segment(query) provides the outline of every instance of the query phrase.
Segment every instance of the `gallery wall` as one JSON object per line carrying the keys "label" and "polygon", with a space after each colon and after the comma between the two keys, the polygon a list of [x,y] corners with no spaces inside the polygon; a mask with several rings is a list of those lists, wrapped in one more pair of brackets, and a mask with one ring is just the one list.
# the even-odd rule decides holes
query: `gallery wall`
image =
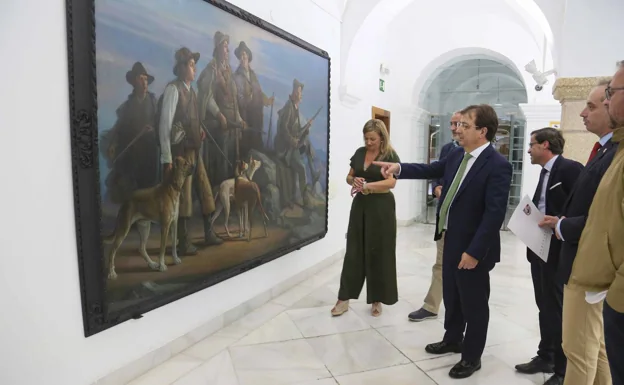
{"label": "gallery wall", "polygon": [[[3,220],[1,236],[3,266],[0,272],[1,309],[0,326],[0,383],[9,385],[86,385],[162,346],[321,261],[343,248],[350,199],[344,181],[347,168],[341,153],[352,153],[361,142],[360,130],[344,130],[343,117],[337,96],[331,102],[331,165],[330,172],[329,233],[325,239],[243,274],[146,314],[142,319],[124,323],[89,338],[84,338],[77,264],[71,167],[68,107],[65,1],[22,0],[3,3],[0,19],[0,51],[5,59],[0,63],[5,83],[0,94],[0,125],[3,129],[1,174],[3,178],[0,208]],[[308,0],[236,0],[234,4],[327,51],[332,59],[332,92],[337,93],[339,78],[340,23],[339,12]]]}

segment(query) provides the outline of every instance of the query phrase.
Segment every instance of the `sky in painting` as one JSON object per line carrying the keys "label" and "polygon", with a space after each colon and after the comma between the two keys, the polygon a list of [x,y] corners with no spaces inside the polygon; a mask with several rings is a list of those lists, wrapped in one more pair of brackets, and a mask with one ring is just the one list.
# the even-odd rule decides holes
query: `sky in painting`
{"label": "sky in painting", "polygon": [[[155,78],[149,89],[159,98],[166,84],[173,79],[174,52],[183,46],[201,54],[197,67],[197,77],[212,58],[215,32],[220,31],[230,36],[230,61],[233,71],[239,66],[233,51],[243,40],[252,51],[253,58],[251,66],[255,71],[265,94],[275,96],[272,133],[275,134],[278,110],[283,107],[291,91],[294,78],[305,84],[303,101],[300,107],[303,122],[314,115],[319,108],[324,107],[311,128],[310,138],[320,158],[324,158],[327,151],[327,127],[328,61],[200,0],[96,0],[96,52],[99,132],[110,129],[116,120],[115,110],[126,100],[133,88],[125,81],[125,75],[136,61],[140,61]],[[269,129],[270,106],[265,111],[265,132]],[[108,173],[105,163],[100,161],[102,182]]]}

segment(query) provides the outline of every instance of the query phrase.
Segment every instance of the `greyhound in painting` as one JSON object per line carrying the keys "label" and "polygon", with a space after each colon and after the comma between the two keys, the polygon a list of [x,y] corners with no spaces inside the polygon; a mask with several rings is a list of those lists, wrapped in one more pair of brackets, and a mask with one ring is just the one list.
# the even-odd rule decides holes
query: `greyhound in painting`
{"label": "greyhound in painting", "polygon": [[[211,222],[211,226],[223,210],[225,212],[225,229],[228,237],[232,237],[228,227],[229,223],[229,218],[231,210],[231,203],[233,202],[235,195],[235,186],[237,180],[244,180],[251,181],[255,173],[262,165],[261,161],[253,159],[253,156],[251,156],[248,164],[242,161],[237,166],[236,176],[222,182],[218,188],[213,188],[217,193],[215,197],[215,212],[212,217]],[[242,220],[239,215],[239,238],[244,236],[243,231]]]}

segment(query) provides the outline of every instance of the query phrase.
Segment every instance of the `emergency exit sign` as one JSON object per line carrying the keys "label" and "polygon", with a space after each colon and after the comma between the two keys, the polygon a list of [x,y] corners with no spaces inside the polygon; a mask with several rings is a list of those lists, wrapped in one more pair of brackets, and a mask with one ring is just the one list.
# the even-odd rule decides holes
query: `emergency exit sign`
{"label": "emergency exit sign", "polygon": [[381,92],[385,92],[385,81],[383,79],[379,79],[379,89]]}

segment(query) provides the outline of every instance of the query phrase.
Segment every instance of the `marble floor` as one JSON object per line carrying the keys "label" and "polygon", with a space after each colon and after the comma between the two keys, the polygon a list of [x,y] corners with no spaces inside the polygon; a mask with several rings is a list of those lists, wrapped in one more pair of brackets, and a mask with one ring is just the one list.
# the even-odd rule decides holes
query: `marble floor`
{"label": "marble floor", "polygon": [[432,356],[425,352],[424,345],[440,340],[444,332],[443,317],[419,323],[408,322],[408,313],[419,308],[428,288],[436,250],[432,239],[433,227],[428,224],[399,228],[397,251],[398,280],[400,300],[393,306],[384,306],[382,316],[376,319],[370,315],[370,306],[366,304],[365,291],[358,301],[351,301],[350,310],[341,317],[331,318],[330,311],[336,300],[342,261],[338,262],[304,282],[133,381],[129,385],[278,385],[282,384],[315,385],[403,385],[456,384],[543,384],[545,377],[541,375],[528,376],[515,373],[514,365],[528,360],[535,355],[539,337],[536,308],[533,297],[532,285],[524,246],[509,232],[502,232],[503,259],[491,274],[490,323],[486,349],[482,360],[483,368],[469,379],[453,380],[448,375],[451,366],[458,361],[460,355]]}

